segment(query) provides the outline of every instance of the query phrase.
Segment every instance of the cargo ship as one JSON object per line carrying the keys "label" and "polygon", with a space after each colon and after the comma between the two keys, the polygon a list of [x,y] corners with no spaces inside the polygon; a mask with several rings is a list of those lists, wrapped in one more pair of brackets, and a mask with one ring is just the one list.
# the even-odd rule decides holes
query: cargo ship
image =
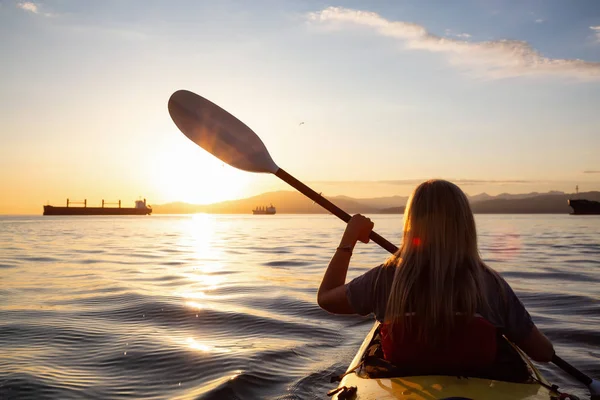
{"label": "cargo ship", "polygon": [[254,215],[272,215],[276,214],[276,208],[271,204],[270,206],[266,207],[257,207],[253,210],[252,211]]}
{"label": "cargo ship", "polygon": [[573,209],[572,215],[600,215],[600,202],[596,201],[581,199],[569,199],[568,202],[569,206]]}
{"label": "cargo ship", "polygon": [[[152,208],[146,204],[146,199],[135,201],[135,207],[129,208],[125,207],[121,207],[121,200],[115,203],[108,203],[102,200],[102,207],[87,207],[87,198],[83,201],[71,201],[67,198],[66,207],[59,206],[45,205],[42,207],[44,208],[43,215],[150,215],[152,211]],[[107,205],[113,205],[113,207],[104,207]],[[79,206],[71,206],[76,203]]]}

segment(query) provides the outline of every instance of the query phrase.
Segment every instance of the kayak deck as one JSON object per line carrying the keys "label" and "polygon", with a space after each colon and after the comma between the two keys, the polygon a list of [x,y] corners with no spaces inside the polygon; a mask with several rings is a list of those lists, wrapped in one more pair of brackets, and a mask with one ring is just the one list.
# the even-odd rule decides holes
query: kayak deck
{"label": "kayak deck", "polygon": [[361,378],[353,373],[343,378],[340,386],[357,386],[356,399],[404,399],[408,400],[457,399],[463,400],[472,399],[506,400],[513,399],[548,400],[552,398],[549,390],[537,383],[523,384],[473,378],[462,378],[446,376],[424,376],[395,378],[369,379]]}
{"label": "kayak deck", "polygon": [[357,387],[356,394],[345,398],[342,390],[333,396],[334,399],[401,399],[422,400],[445,399],[465,400],[474,399],[507,400],[511,399],[548,400],[555,398],[556,394],[548,389],[549,384],[530,361],[523,353],[517,350],[529,368],[532,376],[531,383],[521,383],[507,382],[491,379],[431,375],[423,376],[408,376],[388,378],[370,378],[361,376],[361,362],[379,328],[379,323],[375,323],[350,365],[338,388],[347,387]]}

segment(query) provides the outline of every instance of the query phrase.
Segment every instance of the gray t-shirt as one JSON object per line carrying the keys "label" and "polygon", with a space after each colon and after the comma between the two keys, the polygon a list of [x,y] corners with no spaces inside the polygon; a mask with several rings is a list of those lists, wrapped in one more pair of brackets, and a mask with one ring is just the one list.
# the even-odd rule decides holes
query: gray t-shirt
{"label": "gray t-shirt", "polygon": [[[489,305],[489,310],[482,309],[476,311],[498,329],[512,341],[518,343],[528,336],[534,325],[529,314],[508,283],[502,277],[499,284],[491,272],[486,272],[484,276],[485,286],[485,295]],[[346,295],[349,303],[357,314],[364,316],[373,313],[378,321],[383,322],[388,299],[390,293],[395,271],[395,266],[385,267],[381,265],[374,268],[346,284]]]}

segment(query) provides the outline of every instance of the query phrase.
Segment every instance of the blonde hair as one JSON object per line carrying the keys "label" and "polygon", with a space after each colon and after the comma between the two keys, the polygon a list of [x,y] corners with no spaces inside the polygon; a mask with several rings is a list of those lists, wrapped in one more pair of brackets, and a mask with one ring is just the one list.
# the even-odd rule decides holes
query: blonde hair
{"label": "blonde hair", "polygon": [[478,251],[475,221],[466,195],[454,184],[444,180],[429,180],[419,185],[411,195],[404,214],[404,229],[402,245],[398,252],[386,261],[385,266],[396,268],[385,315],[385,322],[390,323],[390,329],[397,325],[403,329],[411,329],[412,314],[418,316],[417,339],[426,343],[439,344],[450,335],[455,326],[457,313],[470,318],[475,314],[479,306],[488,307],[483,292],[483,272],[487,269],[496,275],[494,271],[487,267],[481,259]]}

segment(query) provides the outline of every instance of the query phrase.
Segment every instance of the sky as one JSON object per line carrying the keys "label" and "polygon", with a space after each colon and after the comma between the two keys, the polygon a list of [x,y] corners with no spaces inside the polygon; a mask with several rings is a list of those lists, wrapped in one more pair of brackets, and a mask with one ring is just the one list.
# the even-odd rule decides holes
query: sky
{"label": "sky", "polygon": [[260,136],[278,166],[325,195],[345,195],[361,198],[409,194],[418,182],[432,177],[453,180],[469,194],[560,190],[566,192],[600,190],[600,2],[595,0],[563,1],[480,0],[464,1],[294,1],[288,0],[152,1],[0,0],[0,214],[41,214],[43,204],[63,205],[68,198],[99,205],[103,199],[130,205],[140,197],[155,205],[178,201],[202,204],[251,196],[267,191],[292,189],[271,174],[249,174],[226,165],[181,135],[168,114],[167,102],[173,91],[186,89],[202,95],[234,114]]}

